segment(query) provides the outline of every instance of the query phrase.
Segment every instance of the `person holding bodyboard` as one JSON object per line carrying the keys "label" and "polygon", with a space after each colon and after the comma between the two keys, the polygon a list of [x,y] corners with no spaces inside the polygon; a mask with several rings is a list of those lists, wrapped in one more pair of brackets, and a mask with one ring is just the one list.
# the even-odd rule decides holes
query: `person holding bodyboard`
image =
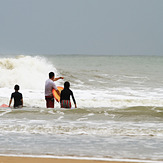
{"label": "person holding bodyboard", "polygon": [[45,93],[46,107],[49,108],[54,108],[54,97],[52,91],[54,88],[58,94],[59,96],[60,94],[59,90],[58,90],[56,85],[55,85],[54,81],[56,81],[60,79],[63,79],[63,77],[55,78],[55,76],[54,72],[50,72],[49,75],[49,79],[46,80],[45,85]]}

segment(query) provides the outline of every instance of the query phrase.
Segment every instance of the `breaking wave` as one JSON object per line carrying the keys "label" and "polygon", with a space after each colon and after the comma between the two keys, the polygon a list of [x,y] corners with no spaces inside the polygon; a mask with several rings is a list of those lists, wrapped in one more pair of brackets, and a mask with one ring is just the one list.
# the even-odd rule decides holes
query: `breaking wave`
{"label": "breaking wave", "polygon": [[1,78],[0,79],[0,86],[1,88],[5,87],[9,88],[13,88],[15,84],[19,84],[23,89],[41,89],[44,87],[44,83],[48,76],[49,71],[53,71],[57,73],[57,71],[55,67],[44,58],[42,57],[34,56],[36,57],[28,56],[18,56],[14,58],[0,58],[0,70],[1,68],[0,74]]}

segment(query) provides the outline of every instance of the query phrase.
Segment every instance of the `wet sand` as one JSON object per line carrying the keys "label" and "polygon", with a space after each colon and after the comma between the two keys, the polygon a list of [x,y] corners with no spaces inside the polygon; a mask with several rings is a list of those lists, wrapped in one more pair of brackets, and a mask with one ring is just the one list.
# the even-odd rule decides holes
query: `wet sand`
{"label": "wet sand", "polygon": [[71,159],[65,159],[49,158],[42,158],[26,157],[17,157],[13,156],[15,157],[11,156],[0,156],[0,163],[131,163],[133,162],[119,161],[107,161],[91,160],[87,160]]}

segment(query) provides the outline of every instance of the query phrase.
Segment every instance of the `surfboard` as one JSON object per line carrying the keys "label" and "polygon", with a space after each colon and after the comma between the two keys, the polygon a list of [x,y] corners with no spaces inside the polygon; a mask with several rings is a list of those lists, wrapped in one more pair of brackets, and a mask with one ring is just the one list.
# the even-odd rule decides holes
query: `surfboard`
{"label": "surfboard", "polygon": [[[57,102],[60,102],[60,97],[57,93],[55,89],[53,89],[52,92],[54,97]],[[56,88],[59,90],[60,94],[63,89],[63,87],[59,86]]]}
{"label": "surfboard", "polygon": [[4,104],[3,103],[0,107],[0,108],[4,108],[9,107],[8,105]]}

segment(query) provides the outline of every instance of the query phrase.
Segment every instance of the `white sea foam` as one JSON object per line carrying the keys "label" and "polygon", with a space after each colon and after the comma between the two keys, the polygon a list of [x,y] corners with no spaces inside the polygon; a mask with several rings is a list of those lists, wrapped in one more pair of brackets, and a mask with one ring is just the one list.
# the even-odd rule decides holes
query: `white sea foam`
{"label": "white sea foam", "polygon": [[79,135],[100,136],[105,136],[103,137],[112,136],[149,136],[162,137],[163,135],[163,130],[162,125],[161,123],[157,123],[157,127],[155,124],[151,123],[136,124],[127,122],[124,122],[120,124],[116,122],[107,121],[104,123],[87,123],[87,118],[83,117],[84,118],[79,118],[76,122],[72,123],[63,120],[64,116],[58,116],[58,118],[50,122],[51,121],[41,120],[31,120],[27,121],[26,119],[18,120],[17,119],[9,121],[8,120],[4,120],[0,125],[0,129],[1,133],[9,133],[7,132],[34,134],[56,134],[75,135]]}
{"label": "white sea foam", "polygon": [[[120,94],[124,91],[123,90],[119,93],[115,91],[110,91],[110,94],[108,91],[96,90],[97,91],[91,90],[73,90],[77,103],[78,107],[81,108],[94,108],[107,107],[120,108],[136,106],[153,106],[162,107],[163,105],[163,100],[161,94],[153,93],[148,92],[148,99],[146,95],[147,94],[137,94],[137,93],[133,91],[128,94]],[[42,87],[41,91],[37,90],[32,90],[32,91],[27,89],[25,90],[20,90],[20,91],[23,95],[24,101],[24,105],[28,107],[37,107],[44,108],[45,106],[44,91]],[[14,89],[4,88],[0,88],[0,104],[4,103],[8,104],[9,99],[13,90]],[[58,108],[60,107],[59,103],[55,102],[55,107]],[[74,106],[73,101],[72,102],[72,106]]]}
{"label": "white sea foam", "polygon": [[[25,106],[30,107],[45,107],[44,92],[44,85],[45,81],[48,77],[49,71],[54,71],[58,77],[59,73],[55,67],[55,63],[48,61],[43,57],[20,56],[13,58],[0,58],[0,70],[1,68],[0,74],[1,78],[0,79],[0,103],[8,103],[11,93],[14,91],[13,88],[15,84],[20,84],[20,92],[23,93],[24,102]],[[105,87],[108,85],[110,86],[115,82],[110,79],[105,80],[101,77],[112,76],[113,75],[104,73],[99,73],[100,79],[96,82],[101,83],[97,88],[95,83],[91,83],[94,85],[89,86],[89,84],[82,80],[82,75],[80,78],[76,79],[72,82],[73,91],[77,102],[78,107],[86,108],[93,107],[120,107],[143,106],[163,106],[163,88],[134,87],[132,83],[125,87],[123,83],[119,83],[118,87],[113,86],[109,87]],[[145,78],[140,76],[139,78],[135,76],[128,76],[126,81],[126,75],[122,75],[122,80],[124,80],[123,76],[125,76],[126,82],[131,82],[130,78],[135,79],[135,78],[140,80]],[[96,80],[93,74],[88,81],[91,82]],[[117,81],[120,76],[114,75],[114,77]],[[58,103],[57,102],[55,106],[56,108],[60,107]],[[55,83],[57,85],[61,85],[60,81]],[[67,80],[68,76],[65,76],[65,80]],[[70,74],[66,74],[71,76],[71,71]],[[64,65],[60,66],[64,68]],[[109,82],[109,84],[106,83]]]}
{"label": "white sea foam", "polygon": [[12,87],[16,84],[18,84],[20,85],[22,89],[32,89],[42,90],[44,85],[45,80],[48,78],[48,74],[50,71],[54,71],[57,75],[57,71],[54,66],[43,58],[39,57],[23,56],[19,56],[15,58],[0,58],[0,70],[1,68],[0,74],[1,78],[0,79],[0,87],[3,88],[5,87],[10,88],[14,88]]}
{"label": "white sea foam", "polygon": [[[0,79],[0,104],[4,103],[8,104],[8,102],[12,92],[14,92],[14,85],[16,84],[20,85],[20,91],[23,95],[25,105],[33,107],[43,107],[45,106],[44,101],[44,84],[46,79],[48,79],[48,73],[51,71],[55,72],[56,76],[59,75],[55,67],[48,61],[45,58],[41,57],[22,56],[18,56],[14,58],[0,58],[0,70],[1,68],[0,74],[1,78]],[[60,82],[55,82],[58,83]]]}

